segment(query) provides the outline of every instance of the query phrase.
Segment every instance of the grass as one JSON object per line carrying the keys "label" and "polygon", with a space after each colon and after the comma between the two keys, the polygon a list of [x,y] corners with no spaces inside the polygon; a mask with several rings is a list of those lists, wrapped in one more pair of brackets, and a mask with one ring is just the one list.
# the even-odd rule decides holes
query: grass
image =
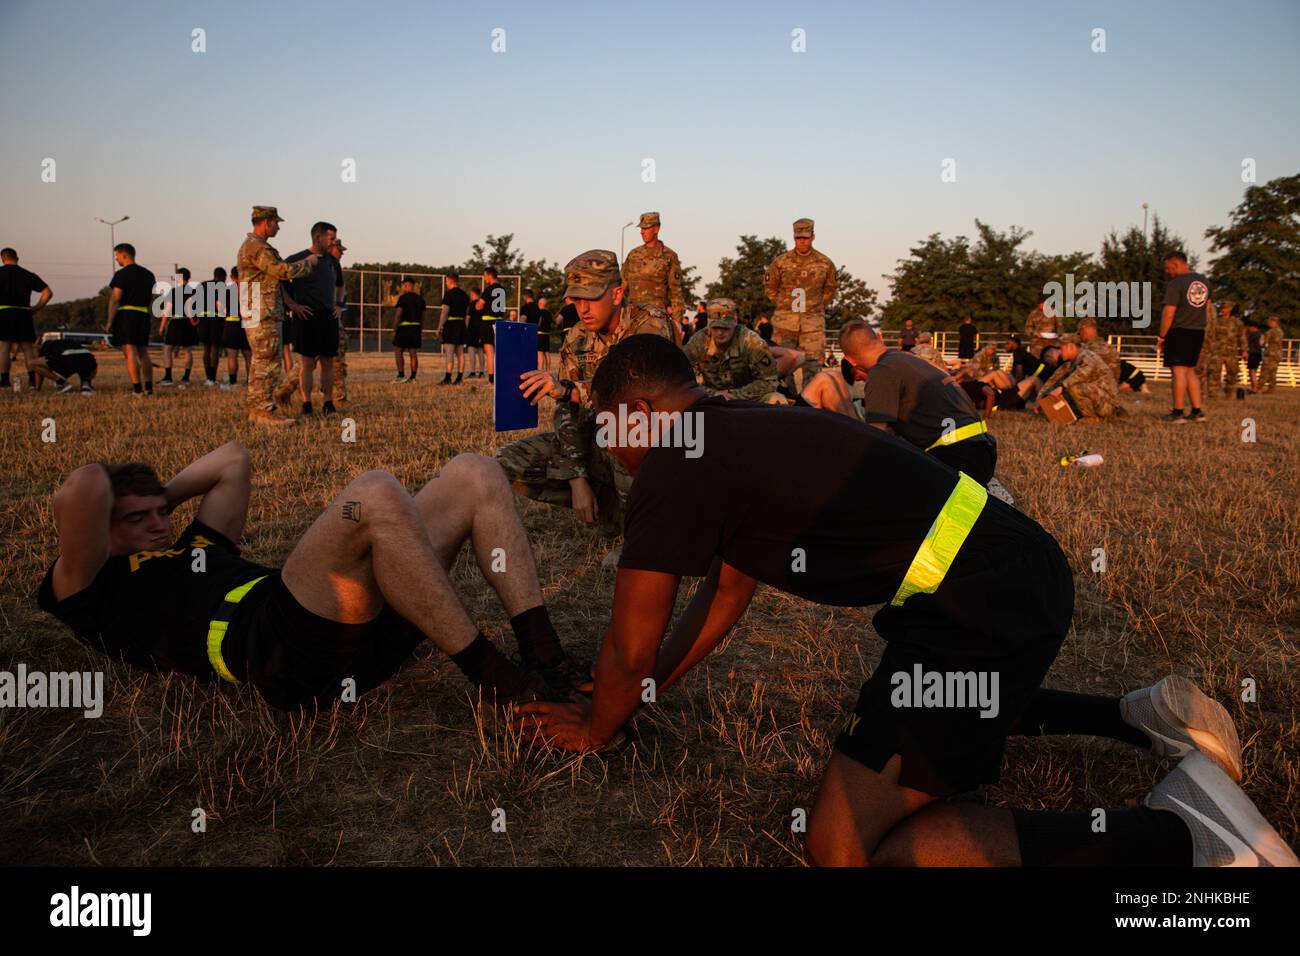
{"label": "grass", "polygon": [[[802,854],[790,826],[796,808],[809,808],[841,716],[883,648],[869,626],[872,609],[826,609],[763,588],[727,643],[638,721],[638,743],[604,759],[539,752],[478,712],[457,669],[426,644],[422,659],[358,704],[295,718],[276,713],[246,689],[202,688],[186,678],[145,676],[87,652],[33,603],[34,590],[56,550],[48,501],[61,476],[88,460],[150,459],[164,476],[216,445],[236,437],[249,447],[255,469],[246,554],[276,564],[348,478],[367,468],[385,468],[414,491],[460,451],[487,453],[515,436],[492,433],[487,388],[438,389],[431,360],[417,385],[392,386],[389,358],[353,356],[355,445],[341,442],[339,420],[313,422],[284,435],[254,431],[242,421],[244,395],[193,389],[138,403],[125,394],[121,359],[102,356],[99,396],[7,395],[0,529],[7,547],[0,571],[0,669],[106,670],[106,709],[98,720],[56,710],[0,710],[0,863],[179,865],[798,865]],[[1297,624],[1300,599],[1300,524],[1294,504],[1300,481],[1300,391],[1210,403],[1208,424],[1171,427],[1154,420],[1168,407],[1164,389],[1130,402],[1134,414],[1118,423],[1063,431],[1022,415],[995,415],[1001,475],[1024,509],[1059,539],[1077,573],[1075,627],[1047,681],[1055,687],[1118,695],[1174,671],[1192,677],[1234,713],[1245,750],[1245,790],[1293,847],[1300,838]],[[1169,764],[1131,747],[1089,738],[1011,740],[1001,783],[972,797],[996,805],[1067,809],[1137,804]],[[607,620],[614,574],[599,567],[605,545],[569,513],[519,500],[549,607],[565,642],[581,656],[593,656]],[[463,555],[452,576],[473,618],[497,640],[509,630],[491,592]],[[1084,449],[1106,456],[1101,468],[1063,471],[1056,459]],[[1241,441],[1241,420],[1249,414],[1257,422],[1257,442]],[[45,418],[55,419],[57,442],[40,440]],[[1092,572],[1095,548],[1106,549],[1107,571]],[[193,810],[207,813],[207,832],[192,832]],[[1255,681],[1257,701],[1242,702],[1242,681]],[[504,810],[505,831],[493,830],[494,810]]]}

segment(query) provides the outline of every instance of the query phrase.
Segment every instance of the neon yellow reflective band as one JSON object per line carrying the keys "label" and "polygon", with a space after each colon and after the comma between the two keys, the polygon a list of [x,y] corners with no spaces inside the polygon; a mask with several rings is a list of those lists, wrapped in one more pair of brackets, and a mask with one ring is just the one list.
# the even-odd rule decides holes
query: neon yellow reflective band
{"label": "neon yellow reflective band", "polygon": [[149,310],[147,307],[130,305],[118,305],[118,311],[136,311],[148,314]]}
{"label": "neon yellow reflective band", "polygon": [[988,491],[976,481],[960,471],[959,480],[922,541],[891,604],[898,607],[915,593],[934,593],[940,585],[987,501]]}
{"label": "neon yellow reflective band", "polygon": [[924,450],[928,451],[940,445],[950,445],[987,432],[987,425],[984,421],[980,420],[954,430],[945,434]]}
{"label": "neon yellow reflective band", "polygon": [[1135,366],[1133,370],[1128,376],[1126,380],[1130,380],[1136,376],[1141,370]]}
{"label": "neon yellow reflective band", "polygon": [[31,309],[30,305],[26,306],[20,305],[0,305],[0,310],[13,309],[21,309],[30,310]]}
{"label": "neon yellow reflective band", "polygon": [[[225,663],[221,653],[221,646],[228,628],[228,619],[217,618],[210,621],[207,639],[207,652],[210,663],[219,676],[230,683],[240,684]],[[226,612],[226,604],[237,605],[250,590],[267,576],[263,575],[233,589],[225,595],[221,612]]]}
{"label": "neon yellow reflective band", "polygon": [[241,317],[237,315],[235,316],[227,316],[224,321],[231,322],[239,322]]}
{"label": "neon yellow reflective band", "polygon": [[410,321],[404,321],[399,323],[399,326],[422,325],[420,322]]}
{"label": "neon yellow reflective band", "polygon": [[1030,377],[1036,377],[1040,374],[1044,367],[1044,364],[1040,362],[1040,363]]}

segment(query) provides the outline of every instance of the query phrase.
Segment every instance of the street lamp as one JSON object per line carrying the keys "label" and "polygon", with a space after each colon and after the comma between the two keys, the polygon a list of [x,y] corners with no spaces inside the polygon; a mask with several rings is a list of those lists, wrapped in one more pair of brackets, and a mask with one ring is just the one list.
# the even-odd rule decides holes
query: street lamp
{"label": "street lamp", "polygon": [[[108,221],[97,216],[94,221],[110,226],[110,240],[112,248],[116,246],[115,239],[115,226],[129,219],[129,215],[113,221]],[[115,253],[112,257],[112,267],[115,272],[116,269]]]}
{"label": "street lamp", "polygon": [[625,241],[625,235],[626,229],[630,227],[634,224],[632,220],[623,226],[620,236],[620,265],[624,257]]}

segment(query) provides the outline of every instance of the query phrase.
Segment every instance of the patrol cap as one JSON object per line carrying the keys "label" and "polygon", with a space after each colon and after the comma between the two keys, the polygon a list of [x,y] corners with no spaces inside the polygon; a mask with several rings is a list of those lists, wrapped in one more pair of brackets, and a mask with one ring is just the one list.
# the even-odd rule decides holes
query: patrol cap
{"label": "patrol cap", "polygon": [[257,205],[252,208],[251,220],[254,222],[264,219],[274,219],[278,221],[284,221],[278,214],[277,208],[273,206]]}
{"label": "patrol cap", "polygon": [[348,247],[344,245],[341,239],[336,238],[331,245],[336,248],[341,252],[346,251]]}
{"label": "patrol cap", "polygon": [[1084,317],[1078,324],[1078,329],[1081,330],[1085,328],[1090,328],[1097,329],[1097,324],[1096,319],[1091,317]]}
{"label": "patrol cap", "polygon": [[734,328],[737,324],[737,309],[733,300],[729,298],[719,298],[708,301],[706,308],[709,328]]}
{"label": "patrol cap", "polygon": [[612,286],[622,283],[617,256],[613,252],[606,250],[589,250],[572,259],[565,267],[566,288],[564,293],[567,297],[579,299],[592,299],[601,298]]}
{"label": "patrol cap", "polygon": [[795,238],[812,238],[814,235],[814,220],[807,218],[803,218],[796,220],[793,224],[793,234]]}
{"label": "patrol cap", "polygon": [[1074,333],[1067,333],[1060,336],[1059,344],[1062,346],[1073,344],[1074,345],[1082,345],[1082,340],[1078,334]]}
{"label": "patrol cap", "polygon": [[644,229],[660,226],[660,214],[657,212],[647,212],[640,215],[639,228]]}

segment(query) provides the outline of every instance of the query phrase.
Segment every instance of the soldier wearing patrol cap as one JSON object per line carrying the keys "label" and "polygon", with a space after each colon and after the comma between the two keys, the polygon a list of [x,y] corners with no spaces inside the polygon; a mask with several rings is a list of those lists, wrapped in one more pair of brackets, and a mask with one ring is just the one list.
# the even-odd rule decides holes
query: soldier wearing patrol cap
{"label": "soldier wearing patrol cap", "polygon": [[274,206],[253,206],[251,217],[254,230],[248,234],[237,254],[241,310],[253,323],[247,329],[253,360],[249,375],[247,399],[249,420],[257,424],[272,426],[292,425],[296,421],[276,412],[276,388],[280,379],[280,323],[284,317],[279,282],[308,275],[317,265],[320,256],[313,254],[293,263],[286,263],[268,240],[276,235],[283,220]]}
{"label": "soldier wearing patrol cap", "polygon": [[1059,389],[1081,421],[1095,421],[1127,414],[1118,397],[1118,382],[1103,358],[1095,352],[1083,347],[1082,339],[1076,333],[1068,333],[1060,337],[1061,364],[1039,390],[1040,399]]}
{"label": "soldier wearing patrol cap", "polygon": [[708,327],[693,336],[684,349],[685,353],[703,384],[712,394],[720,394],[727,398],[745,399],[772,404],[785,404],[777,390],[779,385],[776,363],[761,337],[750,329],[738,325],[736,304],[729,297],[710,300],[707,306]]}
{"label": "soldier wearing patrol cap", "polygon": [[554,505],[573,508],[584,522],[595,523],[610,537],[621,529],[623,502],[631,486],[631,478],[596,440],[595,417],[590,404],[590,383],[601,361],[613,345],[633,335],[650,334],[676,341],[672,320],[664,309],[625,302],[617,255],[606,250],[592,250],[576,257],[565,266],[566,288],[564,294],[576,307],[580,322],[568,330],[561,349],[558,375],[540,369],[521,375],[520,391],[535,404],[545,395],[555,399],[554,432],[531,436],[500,449],[496,457],[518,494]]}
{"label": "soldier wearing patrol cap", "polygon": [[641,215],[639,225],[643,244],[628,253],[622,269],[624,301],[667,310],[675,324],[680,322],[684,315],[685,305],[681,289],[682,270],[678,255],[659,240],[660,216],[658,212],[648,212]]}
{"label": "soldier wearing patrol cap", "polygon": [[813,219],[801,218],[793,223],[795,248],[777,257],[768,267],[765,279],[765,291],[774,306],[773,323],[775,344],[804,351],[805,357],[803,365],[803,385],[807,385],[820,370],[825,359],[825,309],[833,300],[837,287],[837,268],[829,258],[811,247],[815,236]]}

